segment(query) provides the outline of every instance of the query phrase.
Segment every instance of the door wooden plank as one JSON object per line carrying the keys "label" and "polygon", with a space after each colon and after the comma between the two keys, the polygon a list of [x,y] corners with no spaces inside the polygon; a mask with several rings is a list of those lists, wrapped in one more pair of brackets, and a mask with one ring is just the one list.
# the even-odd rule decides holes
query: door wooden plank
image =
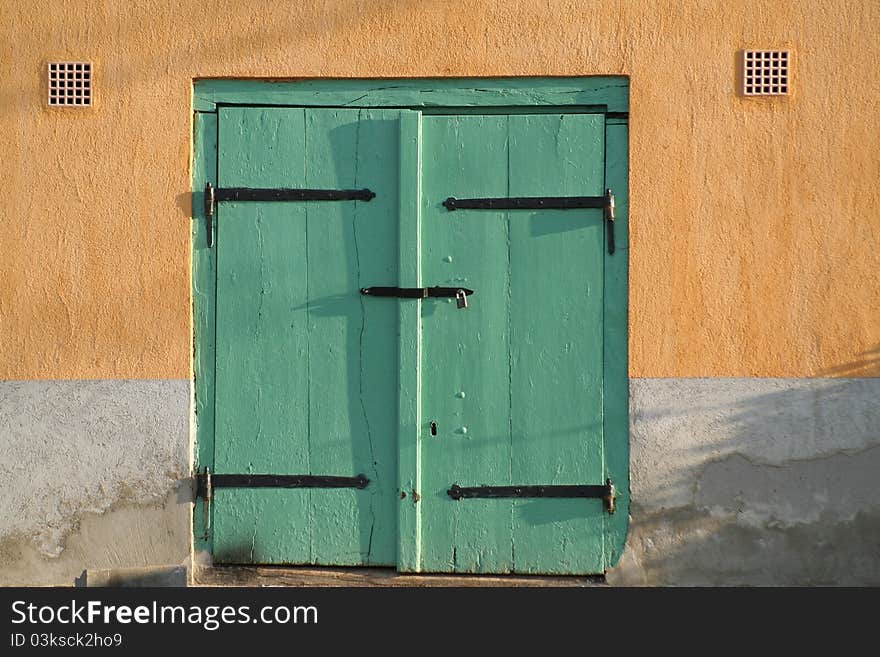
{"label": "door wooden plank", "polygon": [[[306,242],[302,239],[306,226],[306,205],[285,203],[221,203],[217,209],[217,283],[216,418],[215,473],[310,473],[308,446],[308,388],[307,295]],[[301,489],[272,490],[217,489],[214,500],[214,559],[220,562],[310,562],[308,505]],[[283,187],[304,180],[306,156],[304,110],[293,109],[222,108],[219,114],[219,140],[218,185],[228,186]]]}
{"label": "door wooden plank", "polygon": [[359,292],[360,286],[395,284],[396,278],[398,112],[306,109],[306,120],[309,160],[306,183],[309,188],[370,188],[378,192],[371,202],[317,203],[309,205],[307,230],[309,274],[309,446],[313,473],[364,474],[371,480],[367,489],[311,490],[312,555],[315,563],[346,564],[394,564],[396,555],[396,504],[392,503],[396,486],[396,429],[397,313],[392,303],[367,303]]}
{"label": "door wooden plank", "polygon": [[[217,114],[194,113],[193,190],[193,219],[192,236],[193,278],[192,285],[194,302],[193,307],[195,400],[196,446],[194,467],[204,473],[205,467],[214,469],[214,414],[215,316],[216,250],[207,246],[207,232],[203,190],[208,182],[216,183],[217,151]],[[194,500],[193,518],[194,550],[199,551],[212,551],[210,521],[206,517],[205,501],[199,497]]]}
{"label": "door wooden plank", "polygon": [[[519,484],[600,484],[604,482],[602,385],[603,381],[603,214],[601,209],[522,211],[510,214],[510,347],[512,482]],[[510,116],[510,190],[514,196],[601,196],[604,174],[604,117],[596,114],[554,115]],[[513,538],[516,571],[532,573],[578,573],[601,572],[604,511],[601,499],[524,499],[514,501]]]}
{"label": "door wooden plank", "polygon": [[[305,310],[308,325],[309,375],[308,443],[312,473],[355,475],[370,463],[367,424],[361,406],[360,386],[360,335],[363,317],[357,285],[359,258],[355,224],[361,203],[307,203],[308,304]],[[314,489],[309,492],[312,563],[357,564],[368,557],[371,522],[359,523],[361,515],[371,515],[370,495],[365,489]],[[308,161],[304,186],[309,188],[348,189],[357,187],[358,110],[309,110],[305,112]],[[364,474],[373,479],[371,466]]]}
{"label": "door wooden plank", "polygon": [[[467,286],[476,289],[466,310],[457,309],[454,300],[430,299],[422,301],[422,411],[423,415],[422,460],[422,554],[424,571],[505,572],[511,568],[510,500],[483,500],[453,501],[446,492],[450,485],[508,485],[510,476],[509,414],[510,410],[507,323],[509,298],[508,273],[508,223],[504,212],[481,212],[478,217],[466,212],[448,212],[441,204],[446,197],[507,195],[507,116],[424,116],[423,129],[422,279],[426,285]],[[430,431],[430,422],[436,422],[436,437]]]}
{"label": "door wooden plank", "polygon": [[398,376],[400,367],[398,360],[399,320],[398,309],[394,303],[374,303],[359,294],[360,287],[372,285],[395,285],[398,279],[399,187],[401,114],[398,110],[366,109],[360,111],[355,151],[357,171],[355,188],[366,187],[377,191],[377,196],[368,203],[358,203],[352,221],[358,256],[353,292],[358,298],[362,315],[358,339],[359,361],[359,404],[365,433],[352,435],[355,453],[365,455],[364,463],[356,468],[372,479],[368,490],[372,522],[368,554],[364,563],[372,565],[394,565],[397,559]]}
{"label": "door wooden plank", "polygon": [[614,480],[617,491],[617,512],[606,520],[604,557],[606,568],[616,564],[622,556],[628,527],[630,494],[629,483],[629,415],[628,342],[627,332],[628,320],[628,262],[629,254],[628,223],[628,125],[606,125],[606,187],[613,189],[616,196],[617,217],[615,231],[618,246],[614,255],[605,252],[604,373],[605,458],[607,474]]}
{"label": "door wooden plank", "polygon": [[[421,470],[421,439],[425,432],[421,415],[421,331],[420,304],[402,300],[398,305],[399,320],[398,451],[399,505],[397,566],[400,571],[411,572],[421,570],[421,505],[418,491],[422,491]],[[421,144],[422,118],[419,112],[401,112],[399,175],[399,240],[398,249],[399,285],[403,287],[421,287],[421,181],[422,177]]]}

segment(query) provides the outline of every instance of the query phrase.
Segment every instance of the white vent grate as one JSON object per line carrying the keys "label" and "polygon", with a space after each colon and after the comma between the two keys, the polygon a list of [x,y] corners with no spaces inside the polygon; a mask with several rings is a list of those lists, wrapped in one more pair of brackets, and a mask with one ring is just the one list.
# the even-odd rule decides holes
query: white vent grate
{"label": "white vent grate", "polygon": [[92,102],[92,64],[87,62],[51,62],[48,66],[49,83],[48,88],[48,102],[50,106],[62,106],[79,107],[90,106]]}
{"label": "white vent grate", "polygon": [[745,50],[743,64],[743,93],[747,96],[774,95],[788,95],[790,86],[790,56],[789,51],[772,50]]}

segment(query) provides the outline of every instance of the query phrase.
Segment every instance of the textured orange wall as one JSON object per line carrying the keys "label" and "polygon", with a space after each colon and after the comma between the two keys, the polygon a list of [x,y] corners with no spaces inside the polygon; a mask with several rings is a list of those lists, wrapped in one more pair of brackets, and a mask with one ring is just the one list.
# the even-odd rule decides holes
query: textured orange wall
{"label": "textured orange wall", "polygon": [[[757,376],[880,375],[880,39],[880,4],[876,0],[708,1],[371,0],[227,1],[158,0],[135,2],[21,0],[4,3],[0,48],[0,379],[53,378],[167,378],[189,376],[191,346],[189,229],[192,78],[201,77],[377,77],[625,74],[631,76],[631,375],[636,376]],[[736,52],[745,47],[790,47],[794,53],[793,97],[767,101],[736,96]],[[45,61],[88,58],[96,63],[96,107],[86,112],[45,108]]]}

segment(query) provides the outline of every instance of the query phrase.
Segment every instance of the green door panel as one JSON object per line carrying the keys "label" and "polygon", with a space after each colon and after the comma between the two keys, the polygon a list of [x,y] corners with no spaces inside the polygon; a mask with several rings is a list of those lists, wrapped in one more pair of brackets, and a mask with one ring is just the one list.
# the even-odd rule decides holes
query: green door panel
{"label": "green door panel", "polygon": [[453,482],[463,486],[531,484],[602,484],[605,479],[603,452],[603,308],[604,224],[601,210],[529,211],[446,210],[440,203],[447,197],[602,195],[604,179],[604,115],[593,114],[429,116],[423,117],[422,146],[421,268],[424,285],[465,286],[475,290],[467,310],[458,310],[454,302],[435,299],[422,300],[421,347],[421,570],[467,572],[584,573],[603,572],[603,526],[606,516],[600,499],[452,499],[445,493]]}
{"label": "green door panel", "polygon": [[[583,574],[603,572],[620,555],[626,520],[606,513],[601,499],[451,499],[449,486],[572,485],[626,481],[626,448],[606,448],[606,440],[626,443],[626,235],[618,237],[618,255],[608,256],[603,210],[446,210],[446,197],[597,196],[614,186],[626,233],[626,125],[607,124],[603,113],[506,108],[420,111],[392,108],[261,107],[219,104],[213,121],[217,187],[372,189],[372,201],[312,201],[220,202],[216,209],[216,242],[210,262],[215,294],[207,311],[214,341],[209,405],[213,443],[211,470],[216,474],[366,475],[367,488],[214,488],[204,532],[217,563],[396,565],[399,570],[433,572]],[[361,296],[362,286],[464,286],[475,291],[462,311],[451,298],[399,299]]]}
{"label": "green door panel", "polygon": [[399,110],[369,110],[223,107],[219,109],[217,185],[249,187],[369,188],[377,193],[371,202],[223,202],[217,209],[217,256],[215,439],[214,472],[353,476],[362,472],[371,480],[366,489],[216,489],[213,504],[213,551],[216,562],[332,564],[395,564],[396,556],[397,308],[392,304],[365,304],[358,289],[365,285],[395,285],[397,280]]}

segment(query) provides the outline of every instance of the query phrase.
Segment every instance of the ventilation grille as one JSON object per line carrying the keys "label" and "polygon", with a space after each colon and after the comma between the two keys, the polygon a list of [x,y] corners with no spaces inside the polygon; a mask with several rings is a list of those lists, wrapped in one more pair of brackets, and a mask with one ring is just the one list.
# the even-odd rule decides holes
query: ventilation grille
{"label": "ventilation grille", "polygon": [[48,88],[48,102],[50,106],[64,106],[79,107],[90,106],[92,102],[92,64],[87,62],[51,62],[48,66],[49,83]]}
{"label": "ventilation grille", "polygon": [[743,69],[743,92],[745,96],[788,95],[790,86],[789,51],[773,50],[745,50],[744,54]]}

